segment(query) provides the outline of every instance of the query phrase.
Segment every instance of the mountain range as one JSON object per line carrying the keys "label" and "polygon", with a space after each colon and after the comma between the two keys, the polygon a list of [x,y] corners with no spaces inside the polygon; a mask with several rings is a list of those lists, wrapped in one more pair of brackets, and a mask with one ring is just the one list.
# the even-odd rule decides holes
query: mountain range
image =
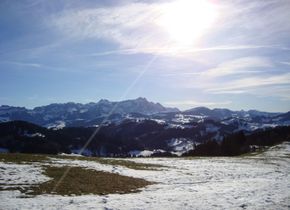
{"label": "mountain range", "polygon": [[16,120],[23,120],[47,127],[60,126],[90,126],[97,125],[104,121],[104,120],[109,121],[119,120],[123,118],[128,114],[133,113],[145,115],[151,115],[156,113],[179,112],[179,110],[175,108],[167,108],[158,103],[149,102],[147,99],[141,97],[134,100],[128,100],[117,102],[113,102],[103,99],[96,103],[91,102],[86,104],[76,103],[71,102],[62,104],[56,103],[44,106],[36,107],[33,109],[27,109],[24,107],[15,107],[4,105],[0,106],[0,120],[1,122]]}
{"label": "mountain range", "polygon": [[[96,103],[81,104],[77,103],[52,104],[31,109],[27,109],[23,107],[14,107],[5,105],[0,107],[0,150],[14,152],[51,153],[81,153],[85,155],[108,156],[127,156],[178,155],[194,154],[205,155],[220,155],[237,154],[248,151],[252,144],[264,145],[290,138],[290,112],[284,113],[270,113],[253,110],[245,111],[234,111],[227,109],[211,109],[204,107],[198,107],[184,111],[173,108],[167,108],[158,103],[149,102],[146,98],[139,98],[118,102],[111,102],[107,100],[101,100]],[[83,146],[97,128],[98,131],[86,149],[82,151]],[[224,144],[231,148],[229,153],[224,152]],[[243,144],[233,147],[237,143],[236,139],[242,139]],[[209,141],[216,143],[207,145]],[[229,144],[226,142],[236,142]],[[235,147],[235,152],[231,151]]]}
{"label": "mountain range", "polygon": [[50,128],[74,127],[79,126],[87,127],[100,125],[102,123],[118,123],[125,119],[143,119],[162,120],[169,123],[181,125],[186,123],[195,122],[205,119],[211,119],[217,121],[245,121],[251,123],[273,124],[286,125],[290,123],[290,112],[286,113],[277,113],[261,112],[256,110],[242,111],[234,111],[227,109],[222,109],[218,108],[214,109],[210,109],[205,107],[198,107],[183,111],[176,108],[171,108],[165,107],[158,103],[149,102],[146,98],[139,98],[117,102],[113,102],[103,99],[96,103],[93,102],[85,104],[69,102],[70,103],[54,103],[49,105],[36,107],[33,109],[28,109],[24,107],[16,107],[5,105],[0,106],[0,122],[6,122],[16,120],[21,120],[33,123],[42,126]]}

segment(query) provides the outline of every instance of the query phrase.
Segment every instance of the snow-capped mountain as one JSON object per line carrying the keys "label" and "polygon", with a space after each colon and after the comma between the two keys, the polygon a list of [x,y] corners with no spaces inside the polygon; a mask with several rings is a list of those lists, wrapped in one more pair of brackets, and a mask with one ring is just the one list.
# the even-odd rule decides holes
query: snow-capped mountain
{"label": "snow-capped mountain", "polygon": [[204,107],[198,107],[184,111],[184,113],[192,115],[198,115],[211,118],[212,119],[222,120],[223,119],[232,117],[245,118],[264,117],[273,117],[278,115],[282,113],[277,113],[263,112],[255,110],[243,111],[245,110],[237,111],[231,111],[233,110],[219,108],[211,109]]}
{"label": "snow-capped mountain", "polygon": [[149,115],[157,113],[178,112],[179,110],[175,108],[167,108],[158,103],[149,102],[144,98],[138,98],[134,100],[128,100],[117,102],[113,102],[103,99],[96,103],[91,103],[83,104],[70,102],[62,104],[49,104],[51,105],[37,107],[33,109],[27,109],[23,107],[0,106],[0,121],[5,122],[5,121],[20,120],[28,121],[42,126],[51,127],[60,125],[71,126],[90,126],[94,124],[99,124],[105,120],[110,121],[117,121],[126,118],[126,114],[135,113],[143,115]]}
{"label": "snow-capped mountain", "polygon": [[64,127],[89,127],[112,123],[119,124],[125,120],[135,120],[137,123],[145,120],[151,120],[161,124],[165,124],[169,128],[187,128],[192,126],[193,124],[200,123],[206,120],[212,120],[220,123],[224,125],[230,125],[234,127],[236,131],[242,130],[249,131],[255,130],[260,128],[273,127],[280,125],[290,125],[290,120],[289,113],[274,113],[262,112],[255,110],[243,111],[234,111],[227,109],[223,109],[219,108],[211,109],[204,107],[198,107],[191,109],[182,112],[175,108],[167,108],[158,103],[149,102],[146,98],[138,98],[134,100],[128,100],[117,102],[113,102],[103,99],[96,103],[93,102],[85,104],[75,103],[53,104],[37,107],[33,109],[27,109],[23,107],[0,106],[0,122],[4,122],[16,120],[21,120],[26,121],[49,128],[60,129]]}

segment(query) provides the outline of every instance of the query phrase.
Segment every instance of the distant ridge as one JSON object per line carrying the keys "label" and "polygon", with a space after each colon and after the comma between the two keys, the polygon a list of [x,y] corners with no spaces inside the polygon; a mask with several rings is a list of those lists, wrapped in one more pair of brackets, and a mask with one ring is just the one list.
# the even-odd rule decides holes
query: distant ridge
{"label": "distant ridge", "polygon": [[69,124],[73,121],[83,121],[100,120],[106,116],[110,113],[121,117],[127,114],[136,113],[146,115],[150,115],[158,113],[179,112],[178,108],[168,108],[163,106],[159,103],[150,102],[145,98],[138,97],[140,98],[130,100],[126,100],[117,102],[112,102],[106,99],[102,99],[96,103],[92,102],[84,104],[71,102],[65,103],[54,103],[44,106],[40,106],[32,109],[28,109],[24,107],[17,107],[5,105],[0,106],[0,122],[10,121],[15,120],[22,120],[31,122],[39,125],[46,126],[50,124],[54,124],[57,122],[63,121],[67,124]]}
{"label": "distant ridge", "polygon": [[0,122],[6,122],[16,120],[21,120],[33,123],[42,126],[50,128],[53,127],[72,127],[79,126],[86,127],[99,125],[102,123],[119,123],[126,119],[154,119],[177,124],[188,122],[196,122],[202,119],[209,119],[217,121],[240,121],[242,120],[253,123],[266,124],[277,124],[282,125],[289,124],[290,120],[289,112],[287,113],[277,113],[263,112],[255,110],[243,111],[233,111],[229,109],[219,108],[210,109],[206,107],[197,107],[183,111],[176,108],[171,108],[165,107],[159,103],[151,102],[146,99],[147,98],[140,97],[135,99],[119,101],[120,102],[110,101],[106,99],[102,99],[97,102],[92,102],[84,104],[71,102],[65,103],[53,103],[48,105],[36,107],[32,109],[28,109],[24,107],[17,107],[5,105],[0,106]]}

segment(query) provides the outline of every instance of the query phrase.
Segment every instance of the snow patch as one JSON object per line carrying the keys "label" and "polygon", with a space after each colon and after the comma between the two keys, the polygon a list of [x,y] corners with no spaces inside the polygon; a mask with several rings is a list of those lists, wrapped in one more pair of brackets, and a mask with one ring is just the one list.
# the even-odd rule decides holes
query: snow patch
{"label": "snow patch", "polygon": [[88,149],[84,149],[82,152],[81,149],[71,149],[71,153],[75,155],[78,155],[91,156],[93,155],[93,152],[92,151]]}
{"label": "snow patch", "polygon": [[32,185],[48,181],[50,178],[44,175],[43,174],[43,169],[40,167],[34,165],[22,164],[16,164],[0,162],[0,183],[1,187],[6,188],[4,187],[9,187],[9,185],[13,185],[17,186],[18,185],[22,187],[26,187]]}
{"label": "snow patch", "polygon": [[154,154],[159,153],[163,153],[166,151],[159,149],[151,151],[149,150],[142,150],[144,151],[136,150],[130,151],[128,154],[133,157],[149,157],[153,155]]}
{"label": "snow patch", "polygon": [[62,121],[56,121],[55,123],[51,123],[45,126],[49,129],[58,130],[62,129],[66,126],[66,122]]}
{"label": "snow patch", "polygon": [[176,154],[176,155],[180,156],[185,153],[193,149],[194,149],[194,144],[192,140],[191,139],[181,138],[173,138],[167,141],[168,147],[173,151],[172,154]]}
{"label": "snow patch", "polygon": [[149,119],[156,122],[159,124],[165,124],[167,122],[165,120],[155,119]]}
{"label": "snow patch", "polygon": [[37,133],[30,134],[28,133],[24,133],[24,136],[29,137],[31,138],[36,137],[44,138],[45,136],[45,135],[37,132]]}

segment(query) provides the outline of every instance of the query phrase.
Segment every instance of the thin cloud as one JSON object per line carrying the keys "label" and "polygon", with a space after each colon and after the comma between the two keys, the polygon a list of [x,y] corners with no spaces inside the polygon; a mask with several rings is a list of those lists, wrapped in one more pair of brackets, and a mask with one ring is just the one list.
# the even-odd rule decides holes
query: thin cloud
{"label": "thin cloud", "polygon": [[254,56],[256,57],[244,57],[227,61],[220,64],[213,68],[196,73],[195,72],[192,78],[190,74],[185,74],[183,78],[178,82],[179,86],[186,88],[192,88],[197,89],[208,94],[217,94],[221,95],[234,94],[243,94],[250,93],[257,96],[261,95],[266,96],[274,96],[279,97],[282,99],[289,99],[290,85],[290,73],[286,73],[282,71],[279,71],[272,61],[266,57]]}
{"label": "thin cloud", "polygon": [[182,100],[178,101],[172,101],[164,102],[164,104],[171,106],[188,107],[206,106],[209,107],[215,107],[223,105],[228,105],[232,103],[232,101],[221,101],[217,102],[209,101],[204,101],[186,100]]}
{"label": "thin cloud", "polygon": [[243,90],[243,89],[259,87],[264,86],[283,85],[289,85],[290,83],[290,73],[288,73],[286,74],[280,75],[262,78],[260,77],[254,77],[241,79],[228,82],[222,85],[222,87],[220,87],[208,88],[207,90],[211,92],[215,92],[227,90]]}
{"label": "thin cloud", "polygon": [[56,71],[65,72],[76,72],[74,70],[62,67],[50,66],[38,63],[21,62],[17,61],[0,61],[0,63],[6,63],[6,64],[19,66],[19,67],[27,69],[30,68],[40,69],[40,70],[44,69]]}
{"label": "thin cloud", "polygon": [[10,61],[0,61],[2,63],[10,64],[19,66],[28,67],[38,68],[42,67],[42,65],[37,63],[28,63],[24,62]]}
{"label": "thin cloud", "polygon": [[[261,72],[265,71],[265,67],[266,68],[274,67],[273,66],[272,62],[268,59],[263,57],[243,57],[237,59],[231,60],[220,64],[215,68],[210,69],[201,74],[203,75],[202,76],[216,77],[220,77],[228,75],[239,74],[257,73],[263,71]],[[262,68],[264,69],[259,69]]]}
{"label": "thin cloud", "polygon": [[217,47],[197,47],[199,43],[179,49],[170,40],[167,33],[158,26],[157,21],[162,12],[162,8],[169,3],[139,3],[123,4],[113,7],[103,7],[80,9],[72,9],[64,11],[56,15],[52,15],[47,22],[53,29],[57,29],[63,36],[79,40],[92,39],[100,39],[117,44],[122,49],[97,53],[95,55],[105,55],[117,53],[159,53],[164,53],[168,54],[176,52],[184,54],[206,51],[258,49],[265,48],[276,48],[288,50],[284,45],[277,44],[277,40],[286,39],[290,34],[290,26],[284,23],[290,19],[289,8],[290,10],[290,3],[286,1],[269,1],[265,2],[257,1],[253,2],[219,2],[218,6],[221,16],[218,20],[218,24],[212,27],[200,41],[215,40]]}
{"label": "thin cloud", "polygon": [[280,62],[280,63],[285,65],[290,66],[290,62],[287,62],[283,61],[285,62]]}
{"label": "thin cloud", "polygon": [[283,101],[290,101],[290,94],[289,96],[290,90],[290,85],[282,86],[273,86],[266,91],[261,90],[257,89],[255,92],[255,95],[263,97],[267,97],[271,96],[274,97],[278,97]]}
{"label": "thin cloud", "polygon": [[271,49],[286,50],[290,50],[290,48],[286,49],[283,47],[275,45],[261,46],[263,45],[232,45],[230,46],[219,46],[203,48],[194,48],[190,47],[186,48],[162,47],[156,48],[158,47],[146,48],[131,48],[123,49],[111,50],[93,53],[82,55],[85,56],[97,57],[100,56],[106,56],[118,54],[127,55],[144,53],[148,53],[163,54],[169,56],[182,56],[190,54],[206,52],[225,51],[239,51],[243,50],[262,49]]}
{"label": "thin cloud", "polygon": [[[50,23],[65,35],[77,39],[84,39],[91,38],[107,40],[118,44],[124,48],[130,48],[138,46],[142,48],[150,48],[154,46],[153,43],[160,47],[160,42],[164,43],[158,33],[158,28],[154,25],[154,21],[159,14],[155,4],[136,3],[125,5],[115,7],[109,7],[67,11],[50,19]],[[160,37],[160,39],[156,39],[156,37]]]}

